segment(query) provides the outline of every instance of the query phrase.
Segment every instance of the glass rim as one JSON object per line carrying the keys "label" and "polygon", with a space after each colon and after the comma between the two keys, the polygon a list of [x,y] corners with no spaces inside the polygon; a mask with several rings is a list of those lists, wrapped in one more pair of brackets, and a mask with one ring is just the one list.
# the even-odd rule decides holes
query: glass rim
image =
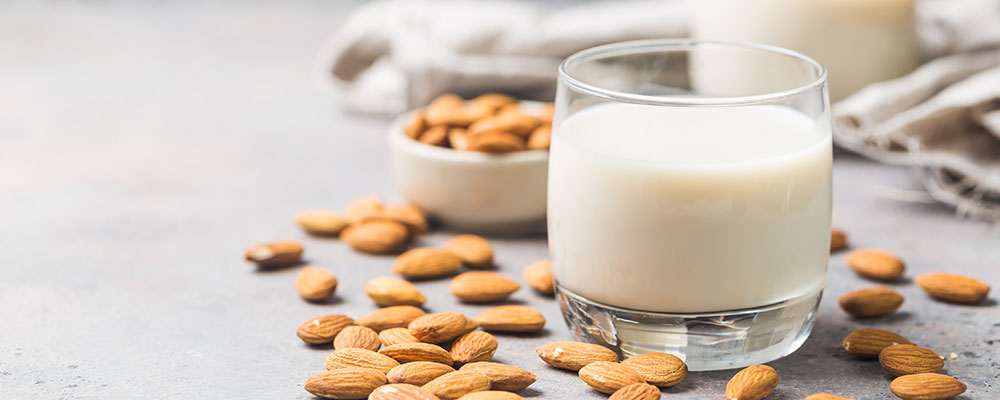
{"label": "glass rim", "polygon": [[[558,80],[575,90],[592,96],[612,101],[650,105],[673,106],[737,106],[772,103],[798,96],[826,84],[827,71],[818,61],[801,53],[781,47],[749,42],[685,39],[650,39],[611,43],[582,50],[571,55],[562,61],[558,68]],[[815,68],[817,72],[816,78],[810,82],[784,90],[744,96],[713,96],[701,97],[661,95],[654,96],[610,90],[586,83],[572,76],[567,69],[572,65],[577,65],[607,56],[663,52],[690,49],[700,45],[719,45],[727,47],[757,50],[778,55],[788,56]]]}

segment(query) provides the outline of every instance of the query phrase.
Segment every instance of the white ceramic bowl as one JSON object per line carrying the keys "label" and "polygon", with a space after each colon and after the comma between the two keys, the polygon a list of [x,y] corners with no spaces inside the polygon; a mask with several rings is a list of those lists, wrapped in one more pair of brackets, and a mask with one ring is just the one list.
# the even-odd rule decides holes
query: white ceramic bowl
{"label": "white ceramic bowl", "polygon": [[[441,224],[464,232],[509,235],[522,235],[543,232],[545,227],[548,152],[536,150],[495,155],[479,152],[461,151],[419,143],[405,135],[404,130],[413,115],[412,111],[396,118],[390,125],[388,139],[393,175],[398,188],[407,199]],[[523,103],[522,107],[530,110],[539,106],[535,103]]]}

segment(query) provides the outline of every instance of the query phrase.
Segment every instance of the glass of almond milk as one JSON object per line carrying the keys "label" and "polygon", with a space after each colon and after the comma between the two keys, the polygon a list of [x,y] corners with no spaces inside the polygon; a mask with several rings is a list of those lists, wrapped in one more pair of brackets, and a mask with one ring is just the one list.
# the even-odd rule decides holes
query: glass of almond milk
{"label": "glass of almond milk", "polygon": [[579,338],[611,347],[626,355],[665,351],[683,358],[691,370],[712,370],[742,367],[777,359],[794,351],[808,338],[824,284],[829,252],[831,214],[832,148],[826,73],[820,64],[802,54],[776,47],[741,43],[675,40],[656,40],[613,44],[585,50],[567,58],[560,67],[549,169],[548,218],[549,243],[559,300],[568,325]]}

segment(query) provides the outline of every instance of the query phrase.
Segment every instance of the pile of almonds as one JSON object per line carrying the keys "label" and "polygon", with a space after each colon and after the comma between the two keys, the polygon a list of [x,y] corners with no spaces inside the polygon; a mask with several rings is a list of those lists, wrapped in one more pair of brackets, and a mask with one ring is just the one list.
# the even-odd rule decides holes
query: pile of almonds
{"label": "pile of almonds", "polygon": [[547,150],[549,146],[554,108],[552,103],[545,104],[540,113],[534,114],[525,113],[521,108],[517,99],[503,94],[489,93],[475,98],[467,102],[457,95],[451,94],[444,94],[436,98],[424,109],[416,111],[405,130],[407,136],[419,142],[434,146],[446,147],[462,151],[476,151],[490,153],[504,153],[527,150]]}

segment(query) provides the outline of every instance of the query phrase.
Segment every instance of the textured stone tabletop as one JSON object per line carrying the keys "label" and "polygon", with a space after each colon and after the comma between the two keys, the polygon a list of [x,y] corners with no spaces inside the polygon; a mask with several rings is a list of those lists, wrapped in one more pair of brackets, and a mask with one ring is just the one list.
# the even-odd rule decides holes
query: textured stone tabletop
{"label": "textured stone tabletop", "polygon": [[[306,237],[291,221],[300,209],[323,206],[341,208],[358,195],[375,194],[401,201],[388,175],[384,133],[387,119],[340,112],[330,95],[316,90],[309,74],[313,55],[355,2],[23,2],[0,2],[0,356],[0,399],[308,399],[301,386],[306,378],[321,370],[328,350],[304,346],[294,334],[297,325],[314,316],[336,312],[359,316],[376,308],[361,290],[368,278],[388,274],[393,257],[363,256],[337,241]],[[859,399],[889,399],[889,377],[876,362],[858,360],[842,351],[839,344],[847,332],[865,326],[892,329],[948,358],[944,371],[970,385],[964,399],[1000,399],[1000,309],[995,292],[985,306],[957,306],[931,301],[909,280],[893,286],[908,298],[900,311],[880,320],[851,320],[836,306],[836,299],[848,291],[872,285],[847,270],[841,253],[831,258],[828,285],[813,336],[792,356],[770,363],[781,374],[781,384],[771,399],[798,399],[821,390]],[[910,171],[836,154],[834,223],[848,232],[854,245],[880,247],[902,255],[909,267],[908,277],[930,270],[948,270],[976,276],[995,287],[1000,283],[1000,229],[991,224],[959,218],[950,209],[923,201]],[[533,353],[544,342],[570,338],[554,302],[523,287],[513,299],[541,310],[550,321],[544,334],[501,338],[496,359],[534,371],[540,378],[524,397],[602,399],[573,374],[548,368]],[[292,286],[296,269],[259,272],[242,261],[242,251],[251,244],[283,237],[304,241],[308,262],[334,270],[341,282],[334,300],[325,305],[300,301]],[[500,272],[519,281],[522,267],[548,255],[544,238],[494,238]],[[732,371],[690,374],[682,384],[664,391],[664,399],[720,399]],[[447,280],[419,284],[432,311],[458,310],[473,316],[485,307],[458,304],[446,291]],[[439,245],[454,233],[439,231],[419,239],[418,244]]]}

